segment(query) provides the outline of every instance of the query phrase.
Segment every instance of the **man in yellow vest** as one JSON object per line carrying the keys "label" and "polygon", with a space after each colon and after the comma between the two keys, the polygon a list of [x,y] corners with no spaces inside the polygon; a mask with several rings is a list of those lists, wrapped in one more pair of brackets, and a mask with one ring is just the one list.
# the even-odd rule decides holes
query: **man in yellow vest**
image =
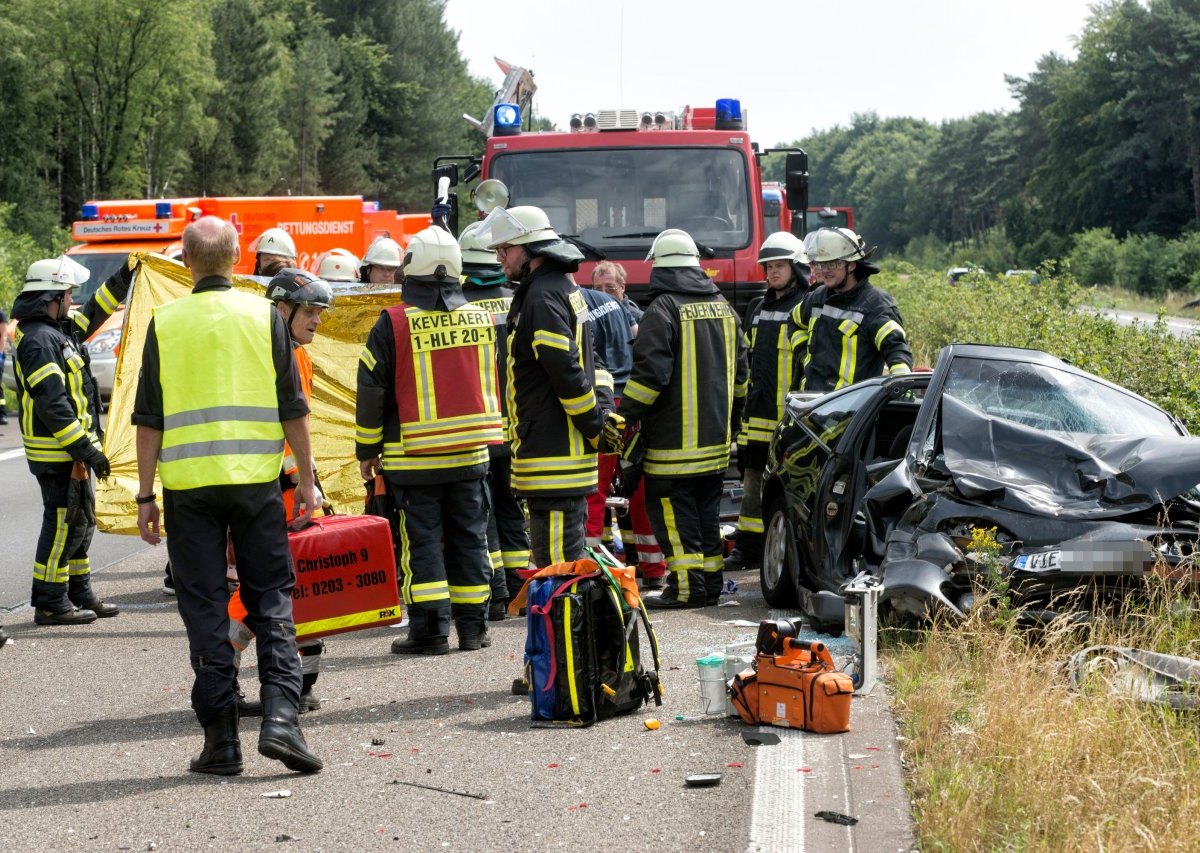
{"label": "man in yellow vest", "polygon": [[392,653],[438,655],[449,652],[449,623],[453,616],[460,650],[474,651],[491,645],[486,622],[492,572],[486,537],[488,511],[485,480],[489,466],[488,446],[503,442],[492,314],[467,302],[460,284],[462,263],[459,245],[447,231],[433,226],[417,233],[407,247],[401,269],[405,281],[402,301],[383,312],[368,336],[358,367],[356,414],[356,453],[364,481],[382,473],[391,486],[401,516],[397,554],[402,596],[409,613],[409,636],[392,642]]}
{"label": "man in yellow vest", "polygon": [[[190,701],[205,732],[205,747],[189,767],[193,771],[233,776],[243,770],[234,682],[234,650],[229,641],[226,538],[232,536],[248,624],[256,634],[263,717],[257,751],[298,772],[318,772],[324,764],[308,748],[296,722],[302,681],[290,598],[295,579],[288,546],[285,509],[278,481],[285,437],[298,459],[311,459],[306,404],[285,323],[270,301],[232,288],[232,271],[240,256],[236,230],[225,220],[207,215],[189,225],[183,235],[183,261],[191,270],[194,286],[190,295],[156,308],[147,332],[133,416],[137,431],[139,529],[144,540],[154,545],[161,541],[154,483],[156,469],[163,484],[164,516],[180,611],[187,631],[195,680]],[[310,519],[316,499],[312,466],[301,465],[295,500],[300,524]]]}

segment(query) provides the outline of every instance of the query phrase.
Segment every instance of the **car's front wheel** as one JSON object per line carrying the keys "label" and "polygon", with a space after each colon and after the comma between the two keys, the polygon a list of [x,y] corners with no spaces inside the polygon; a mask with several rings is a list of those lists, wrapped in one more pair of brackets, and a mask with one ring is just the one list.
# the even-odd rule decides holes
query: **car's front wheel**
{"label": "car's front wheel", "polygon": [[779,608],[794,608],[799,604],[796,579],[798,573],[796,544],[792,524],[788,515],[784,497],[774,499],[767,515],[768,522],[765,531],[760,576],[763,597],[769,605]]}

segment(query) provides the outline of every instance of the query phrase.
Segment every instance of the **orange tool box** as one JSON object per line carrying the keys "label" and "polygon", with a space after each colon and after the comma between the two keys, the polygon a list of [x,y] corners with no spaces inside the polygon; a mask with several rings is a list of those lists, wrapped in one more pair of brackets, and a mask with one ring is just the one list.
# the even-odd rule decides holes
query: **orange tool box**
{"label": "orange tool box", "polygon": [[338,515],[316,518],[310,527],[289,533],[289,543],[295,569],[296,583],[293,592],[293,607],[297,638],[312,639],[352,631],[399,623],[402,618],[391,529],[386,519],[376,516]]}

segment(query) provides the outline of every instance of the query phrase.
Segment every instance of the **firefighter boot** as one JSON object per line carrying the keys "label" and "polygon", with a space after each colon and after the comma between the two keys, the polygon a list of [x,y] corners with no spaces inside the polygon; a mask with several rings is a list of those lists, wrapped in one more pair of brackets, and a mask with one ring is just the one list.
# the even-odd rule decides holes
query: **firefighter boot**
{"label": "firefighter boot", "polygon": [[705,573],[699,570],[669,571],[665,588],[660,596],[647,597],[643,600],[648,609],[679,609],[705,607],[707,600]]}
{"label": "firefighter boot", "polygon": [[[459,605],[455,608],[460,612],[455,614],[455,626],[458,637],[458,649],[464,651],[473,651],[489,647],[492,641],[487,629],[487,623],[484,619],[486,610],[483,605]],[[470,608],[472,612],[462,612]]]}
{"label": "firefighter boot", "polygon": [[243,761],[238,731],[239,716],[237,706],[233,705],[223,709],[204,727],[205,739],[203,749],[198,757],[191,759],[189,769],[193,772],[227,776],[241,774],[243,770]]}
{"label": "firefighter boot", "polygon": [[310,773],[319,772],[323,767],[323,762],[309,750],[298,724],[298,709],[278,685],[271,684],[262,686],[263,720],[261,725],[258,750],[261,755],[281,761],[289,769],[297,772]]}
{"label": "firefighter boot", "polygon": [[711,572],[704,572],[704,580],[706,596],[706,606],[717,606],[724,586],[723,572],[719,570]]}
{"label": "firefighter boot", "polygon": [[503,621],[507,620],[507,611],[508,599],[492,599],[488,605],[488,610],[487,619],[492,622]]}
{"label": "firefighter boot", "polygon": [[256,700],[251,699],[244,693],[236,676],[234,677],[233,688],[235,695],[239,718],[250,717],[261,717],[263,713],[263,707],[261,702]]}
{"label": "firefighter boot", "polygon": [[9,637],[5,631],[4,632],[3,626],[0,626],[0,648],[2,648],[8,643]]}
{"label": "firefighter boot", "polygon": [[449,652],[448,632],[449,628],[449,618],[437,610],[423,610],[409,609],[409,634],[407,639],[393,641],[391,648],[392,653],[400,654],[444,655]]}
{"label": "firefighter boot", "polygon": [[79,609],[73,606],[68,597],[68,586],[67,582],[55,583],[33,580],[32,603],[34,610],[34,622],[39,625],[69,625],[86,624],[96,621],[97,615],[94,611]]}
{"label": "firefighter boot", "polygon": [[758,570],[761,564],[761,558],[763,539],[761,534],[739,531],[732,551],[724,560],[724,571]]}
{"label": "firefighter boot", "polygon": [[302,664],[302,686],[298,711],[301,715],[321,708],[321,700],[314,692],[314,688],[319,676],[320,663],[324,650],[324,641],[319,639],[311,641],[299,641],[298,649]]}
{"label": "firefighter boot", "polygon": [[71,603],[77,608],[93,611],[98,618],[107,618],[114,617],[119,614],[120,610],[116,605],[106,603],[99,599],[91,587],[90,578],[90,573],[79,575],[74,575],[69,578],[68,589],[68,596]]}

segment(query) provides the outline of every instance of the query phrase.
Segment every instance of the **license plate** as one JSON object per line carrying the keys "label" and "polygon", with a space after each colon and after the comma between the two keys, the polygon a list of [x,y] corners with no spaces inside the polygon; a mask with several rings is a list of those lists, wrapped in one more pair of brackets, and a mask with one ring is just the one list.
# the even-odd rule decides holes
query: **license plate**
{"label": "license plate", "polygon": [[1036,571],[1054,570],[1060,568],[1062,552],[1058,549],[1053,550],[1021,555],[1014,560],[1014,567],[1019,570]]}

